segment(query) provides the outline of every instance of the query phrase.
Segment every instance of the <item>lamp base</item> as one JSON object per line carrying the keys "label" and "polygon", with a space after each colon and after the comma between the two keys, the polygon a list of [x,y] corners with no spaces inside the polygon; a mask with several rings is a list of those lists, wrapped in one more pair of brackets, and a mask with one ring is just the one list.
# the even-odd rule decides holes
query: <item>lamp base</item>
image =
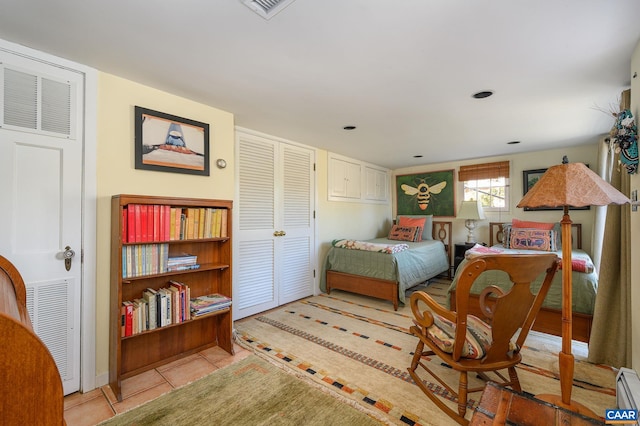
{"label": "lamp base", "polygon": [[475,236],[474,231],[476,227],[476,221],[472,219],[469,219],[465,220],[465,226],[468,230],[467,241],[465,242],[470,243],[476,243],[476,239]]}
{"label": "lamp base", "polygon": [[541,394],[539,395],[535,395],[535,398],[552,404],[557,406],[582,415],[596,419],[602,418],[584,405],[574,401],[570,401],[570,404],[563,403],[561,395],[545,394]]}

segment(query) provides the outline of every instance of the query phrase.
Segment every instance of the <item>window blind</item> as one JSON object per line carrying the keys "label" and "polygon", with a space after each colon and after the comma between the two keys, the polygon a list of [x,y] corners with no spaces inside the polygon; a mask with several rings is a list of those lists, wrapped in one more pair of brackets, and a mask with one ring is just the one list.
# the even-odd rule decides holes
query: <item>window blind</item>
{"label": "window blind", "polygon": [[509,161],[503,161],[501,162],[485,163],[479,164],[460,166],[459,170],[458,179],[460,181],[464,181],[486,179],[493,179],[502,177],[509,178],[510,174],[510,168]]}

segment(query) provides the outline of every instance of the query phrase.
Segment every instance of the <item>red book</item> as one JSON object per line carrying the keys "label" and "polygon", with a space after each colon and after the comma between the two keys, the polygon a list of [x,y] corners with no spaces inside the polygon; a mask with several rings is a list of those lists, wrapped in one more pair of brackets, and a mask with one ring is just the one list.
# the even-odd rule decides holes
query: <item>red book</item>
{"label": "red book", "polygon": [[127,242],[128,234],[127,224],[128,218],[127,208],[125,206],[122,210],[122,236],[121,234],[122,243],[126,243]]}
{"label": "red book", "polygon": [[154,205],[149,205],[147,206],[148,212],[147,240],[145,241],[154,241],[154,230],[155,222],[154,209]]}
{"label": "red book", "polygon": [[164,225],[163,220],[160,213],[161,205],[153,205],[153,241],[160,241],[164,240],[162,234],[162,229],[164,229]]}
{"label": "red book", "polygon": [[124,301],[123,305],[125,309],[125,337],[127,336],[131,336],[133,333],[133,306],[132,302],[128,301]]}
{"label": "red book", "polygon": [[140,205],[140,222],[141,226],[140,233],[140,238],[139,242],[144,242],[148,241],[148,205]]}
{"label": "red book", "polygon": [[142,237],[141,236],[142,229],[141,220],[141,211],[140,207],[142,207],[138,204],[133,204],[134,210],[134,228],[135,232],[134,239],[130,242],[140,242]]}

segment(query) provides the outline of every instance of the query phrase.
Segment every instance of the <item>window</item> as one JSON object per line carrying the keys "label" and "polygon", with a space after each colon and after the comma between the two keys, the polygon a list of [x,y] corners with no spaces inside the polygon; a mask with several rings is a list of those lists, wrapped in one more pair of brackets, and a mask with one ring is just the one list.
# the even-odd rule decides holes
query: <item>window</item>
{"label": "window", "polygon": [[501,162],[489,163],[461,166],[459,172],[459,180],[463,182],[463,201],[480,200],[485,211],[495,211],[508,209],[509,203],[509,161]]}

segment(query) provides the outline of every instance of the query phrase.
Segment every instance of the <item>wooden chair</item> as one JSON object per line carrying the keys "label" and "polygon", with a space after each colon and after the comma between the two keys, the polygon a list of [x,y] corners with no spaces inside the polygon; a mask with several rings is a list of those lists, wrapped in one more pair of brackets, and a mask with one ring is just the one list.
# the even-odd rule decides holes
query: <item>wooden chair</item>
{"label": "wooden chair", "polygon": [[[484,386],[468,389],[467,372],[476,372],[482,380],[492,380],[521,392],[521,388],[515,367],[521,360],[520,350],[532,326],[560,263],[558,257],[551,252],[531,255],[516,255],[494,254],[480,256],[468,262],[459,276],[456,297],[457,312],[450,311],[438,304],[426,293],[419,291],[411,294],[410,305],[415,319],[410,331],[419,338],[409,371],[410,375],[423,392],[441,409],[460,424],[469,424],[465,418],[468,393],[482,391]],[[480,306],[488,321],[484,321],[468,313],[469,292],[475,279],[486,270],[501,270],[507,273],[514,284],[507,293],[495,286],[488,287],[480,294]],[[458,393],[454,391],[446,382],[429,369],[422,357],[436,355],[459,373]],[[458,407],[457,413],[427,387],[416,371],[421,366],[457,399]],[[546,271],[546,277],[537,295],[531,294],[530,283]],[[509,378],[505,378],[498,370],[507,369]],[[487,372],[493,372],[491,379]],[[425,304],[427,309],[421,310]],[[425,344],[429,350],[425,351]]]}

